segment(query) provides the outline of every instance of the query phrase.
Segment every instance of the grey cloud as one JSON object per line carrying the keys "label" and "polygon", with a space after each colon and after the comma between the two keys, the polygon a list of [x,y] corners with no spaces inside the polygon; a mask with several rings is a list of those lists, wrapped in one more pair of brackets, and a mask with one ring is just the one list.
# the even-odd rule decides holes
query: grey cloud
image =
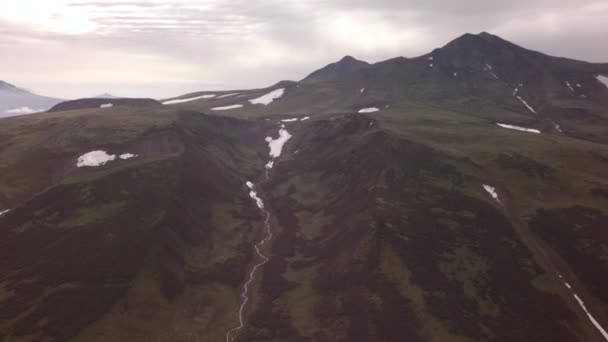
{"label": "grey cloud", "polygon": [[[576,2],[561,0],[517,0],[506,2],[471,0],[449,2],[437,0],[378,0],[373,2],[361,0],[318,0],[296,1],[262,0],[256,1],[240,0],[228,1],[109,1],[73,2],[69,7],[86,11],[97,30],[80,35],[51,32],[8,22],[0,15],[0,46],[11,47],[12,55],[7,57],[7,80],[33,88],[49,89],[54,92],[64,84],[67,91],[50,95],[84,97],[85,93],[71,95],[75,90],[60,75],[91,75],[83,92],[97,93],[132,84],[141,84],[133,93],[153,91],[150,95],[160,97],[175,90],[197,86],[238,87],[264,86],[282,79],[298,79],[310,72],[347,54],[373,62],[401,55],[409,57],[425,53],[466,32],[490,31],[523,46],[552,54],[594,61],[608,61],[608,33],[604,23],[608,21],[608,8],[604,0],[585,0]],[[128,71],[116,73],[116,79],[97,79],[98,68]],[[149,80],[159,83],[148,87],[140,86]],[[29,64],[29,70],[20,70]]]}

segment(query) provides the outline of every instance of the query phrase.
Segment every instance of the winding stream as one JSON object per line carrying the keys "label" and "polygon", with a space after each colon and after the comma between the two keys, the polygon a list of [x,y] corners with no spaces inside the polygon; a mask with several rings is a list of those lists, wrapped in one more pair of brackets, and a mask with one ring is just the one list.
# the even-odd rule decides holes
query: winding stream
{"label": "winding stream", "polygon": [[[254,244],[254,248],[261,261],[255,263],[248,275],[247,281],[243,284],[242,291],[240,295],[242,299],[238,312],[239,324],[226,332],[226,342],[230,342],[234,341],[240,330],[244,328],[245,324],[244,319],[244,312],[249,299],[249,292],[251,284],[255,281],[256,272],[265,264],[270,260],[270,257],[262,253],[261,248],[272,239],[271,214],[265,207],[262,199],[258,197],[255,184],[247,180],[246,185],[250,190],[249,195],[256,203],[258,207],[263,213],[265,218],[264,223],[265,236],[260,241]],[[270,171],[274,164],[275,158],[280,156],[284,145],[291,137],[290,133],[285,129],[285,125],[281,125],[278,138],[266,137],[270,150],[269,154],[271,158],[269,162],[265,165],[265,179],[268,180]]]}

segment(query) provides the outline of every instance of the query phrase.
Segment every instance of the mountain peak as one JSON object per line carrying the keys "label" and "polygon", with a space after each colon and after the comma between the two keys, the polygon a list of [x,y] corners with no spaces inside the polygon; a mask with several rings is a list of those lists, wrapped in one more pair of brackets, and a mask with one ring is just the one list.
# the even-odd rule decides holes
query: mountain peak
{"label": "mountain peak", "polygon": [[338,63],[347,63],[360,62],[360,61],[353,57],[349,55],[347,55],[343,57]]}
{"label": "mountain peak", "polygon": [[302,82],[311,82],[324,81],[335,78],[338,76],[342,75],[365,68],[369,66],[369,63],[359,60],[349,55],[347,55],[338,61],[339,62],[332,63],[312,73],[304,79],[303,78]]}

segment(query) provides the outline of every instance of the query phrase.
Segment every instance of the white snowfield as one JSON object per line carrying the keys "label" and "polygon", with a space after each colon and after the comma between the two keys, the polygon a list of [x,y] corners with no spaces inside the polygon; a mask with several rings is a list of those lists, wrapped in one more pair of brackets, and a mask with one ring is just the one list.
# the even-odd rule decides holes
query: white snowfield
{"label": "white snowfield", "polygon": [[104,165],[108,162],[115,160],[117,156],[107,154],[107,152],[100,150],[95,150],[97,151],[92,151],[85,154],[79,157],[77,163],[77,167],[94,167]]}
{"label": "white snowfield", "polygon": [[279,130],[279,137],[275,139],[271,137],[266,137],[266,142],[267,140],[270,150],[269,154],[272,158],[276,158],[280,156],[284,145],[292,136],[284,127]]}
{"label": "white snowfield", "polygon": [[368,108],[364,108],[359,110],[358,113],[370,113],[377,112],[381,109],[374,107],[370,107]]}
{"label": "white snowfield", "polygon": [[495,123],[499,126],[504,128],[516,130],[526,132],[539,134],[542,132],[536,129],[526,128],[518,126],[511,125],[499,123]]}
{"label": "white snowfield", "polygon": [[6,114],[29,114],[38,112],[42,112],[44,110],[33,109],[29,107],[25,106],[23,107],[22,107],[11,109],[5,111]]}
{"label": "white snowfield", "polygon": [[162,102],[162,104],[167,105],[183,103],[197,100],[202,99],[208,99],[213,98],[217,95],[213,94],[208,94],[204,95],[182,99],[178,99],[170,100]]}
{"label": "white snowfield", "polygon": [[10,211],[8,208],[7,210],[1,211],[0,212],[0,216],[1,216],[9,212]]}
{"label": "white snowfield", "polygon": [[601,75],[597,75],[596,78],[596,79],[607,87],[608,87],[608,76]]}
{"label": "white snowfield", "polygon": [[285,88],[280,88],[275,90],[274,90],[269,93],[257,98],[248,101],[252,104],[260,104],[267,105],[271,103],[276,99],[282,97],[285,91]]}
{"label": "white snowfield", "polygon": [[[109,162],[116,160],[117,156],[115,155],[109,154],[105,151],[101,150],[95,150],[82,155],[78,158],[77,163],[77,167],[95,167],[104,165]],[[120,160],[125,160],[137,157],[137,154],[128,153],[124,153],[119,156]]]}
{"label": "white snowfield", "polygon": [[211,108],[211,110],[215,111],[219,111],[235,109],[241,108],[244,106],[240,104],[236,104],[234,105],[224,106]]}
{"label": "white snowfield", "polygon": [[218,99],[234,96],[240,94],[238,93],[231,93],[227,94],[221,95],[217,97]]}
{"label": "white snowfield", "polygon": [[105,103],[107,104],[102,104],[101,103],[100,108],[106,108],[113,107],[113,104],[111,103]]}

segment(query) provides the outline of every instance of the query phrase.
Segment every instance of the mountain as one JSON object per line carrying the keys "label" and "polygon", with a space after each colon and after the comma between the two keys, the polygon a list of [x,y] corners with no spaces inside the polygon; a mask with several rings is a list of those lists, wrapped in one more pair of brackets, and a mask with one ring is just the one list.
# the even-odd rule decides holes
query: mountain
{"label": "mountain", "polygon": [[370,64],[347,57],[318,70],[299,82],[283,81],[263,89],[192,93],[149,106],[106,104],[113,99],[86,99],[44,115],[0,119],[0,339],[67,341],[316,341],[604,341],[608,327],[608,231],[608,117],[607,65],[555,57],[529,50],[488,33],[467,34],[421,57],[392,59]]}
{"label": "mountain", "polygon": [[3,117],[19,115],[45,111],[63,100],[38,95],[17,87],[9,83],[0,80],[0,117]]}
{"label": "mountain", "polygon": [[115,106],[149,107],[152,106],[161,106],[162,104],[156,100],[143,98],[83,98],[80,99],[62,102],[57,104],[47,111],[50,112],[58,112],[100,108],[109,108]]}
{"label": "mountain", "polygon": [[103,93],[93,97],[94,98],[104,98],[113,99],[120,98],[108,93]]}
{"label": "mountain", "polygon": [[359,71],[367,68],[370,65],[366,62],[360,61],[351,56],[345,56],[339,61],[335,63],[330,64],[325,67],[314,72],[309,75],[300,82],[305,83],[309,83],[332,80],[337,78],[342,77],[347,74]]}

